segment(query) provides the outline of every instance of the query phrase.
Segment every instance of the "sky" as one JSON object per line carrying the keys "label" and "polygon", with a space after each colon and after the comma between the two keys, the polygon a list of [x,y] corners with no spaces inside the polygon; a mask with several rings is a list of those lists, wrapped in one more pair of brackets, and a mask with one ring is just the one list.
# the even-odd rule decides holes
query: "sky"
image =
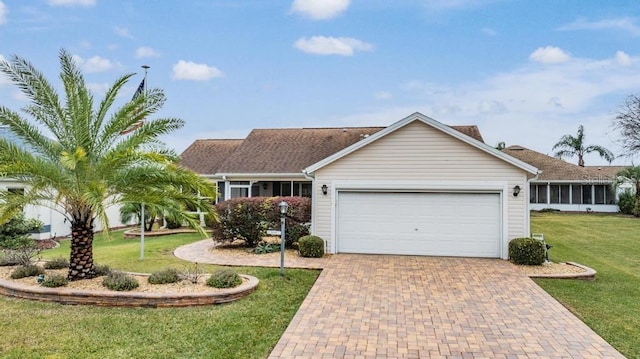
{"label": "sky", "polygon": [[[564,134],[575,134],[579,125],[584,125],[587,144],[599,144],[620,155],[619,136],[611,122],[629,94],[640,95],[640,2],[634,0],[599,1],[595,0],[273,0],[137,0],[0,0],[0,56],[7,59],[14,54],[29,60],[58,87],[58,52],[63,48],[74,55],[97,99],[102,97],[106,88],[124,73],[137,73],[121,92],[120,105],[130,99],[144,75],[141,65],[149,65],[147,85],[164,89],[168,101],[157,117],[181,117],[187,125],[162,140],[179,153],[198,138],[244,138],[253,128],[387,126],[417,111],[447,125],[477,124],[487,144],[521,145],[543,153],[553,154],[552,147]],[[0,104],[17,111],[27,103],[16,87],[0,76]],[[595,154],[586,157],[586,165],[607,164]],[[620,158],[612,164],[630,164],[631,158]]]}

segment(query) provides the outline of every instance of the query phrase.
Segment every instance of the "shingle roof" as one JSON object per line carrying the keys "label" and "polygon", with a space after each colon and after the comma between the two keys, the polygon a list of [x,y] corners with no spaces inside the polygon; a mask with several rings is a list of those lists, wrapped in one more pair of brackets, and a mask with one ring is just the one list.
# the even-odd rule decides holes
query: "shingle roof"
{"label": "shingle roof", "polygon": [[[385,128],[383,127],[348,127],[344,128],[308,128],[286,129],[255,129],[243,140],[223,140],[217,139],[197,140],[181,154],[181,164],[201,174],[232,173],[300,173],[305,168]],[[483,139],[476,125],[469,126],[450,126],[455,129],[483,143]]]}
{"label": "shingle roof", "polygon": [[182,165],[200,174],[214,174],[222,164],[245,140],[239,139],[204,139],[202,140],[197,140],[188,147],[181,155],[181,165]]}
{"label": "shingle roof", "polygon": [[613,180],[618,172],[627,166],[588,166],[582,167],[526,148],[518,145],[514,145],[506,148],[502,151],[522,161],[530,164],[536,167],[543,172],[538,176],[538,181],[606,181]]}

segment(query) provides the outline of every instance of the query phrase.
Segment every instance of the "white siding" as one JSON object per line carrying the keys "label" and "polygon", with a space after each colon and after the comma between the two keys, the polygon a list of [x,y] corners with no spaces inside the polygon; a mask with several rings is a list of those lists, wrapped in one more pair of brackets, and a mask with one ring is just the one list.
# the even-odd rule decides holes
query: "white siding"
{"label": "white siding", "polygon": [[[314,233],[327,241],[327,251],[333,251],[335,230],[332,226],[334,184],[352,181],[356,182],[389,183],[397,182],[400,186],[414,188],[446,190],[449,184],[458,190],[464,187],[468,189],[501,186],[506,203],[505,209],[506,243],[509,239],[529,235],[527,207],[528,197],[527,191],[523,190],[517,198],[512,195],[512,188],[517,184],[523,189],[527,188],[527,172],[450,136],[420,121],[415,121],[320,169],[315,173],[316,183],[314,195]],[[329,188],[329,195],[323,195],[320,189],[325,183]]]}

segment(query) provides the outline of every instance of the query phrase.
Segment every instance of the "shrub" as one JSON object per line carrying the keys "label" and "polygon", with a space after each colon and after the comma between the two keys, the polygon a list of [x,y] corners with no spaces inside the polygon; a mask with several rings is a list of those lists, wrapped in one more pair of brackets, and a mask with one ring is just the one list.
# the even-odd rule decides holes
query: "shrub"
{"label": "shrub", "polygon": [[16,250],[25,247],[35,247],[35,242],[30,237],[30,233],[39,231],[42,226],[42,222],[35,219],[26,219],[23,213],[19,213],[0,226],[0,248],[7,249],[12,249]]}
{"label": "shrub", "polygon": [[182,224],[180,220],[179,219],[175,219],[167,216],[168,217],[165,217],[166,224],[166,228],[171,229],[177,229],[182,227]]}
{"label": "shrub", "polygon": [[242,283],[242,278],[238,274],[233,271],[229,269],[221,269],[213,273],[206,283],[209,286],[217,288],[232,288],[237,286]]}
{"label": "shrub", "polygon": [[299,252],[300,256],[304,257],[321,258],[324,254],[324,241],[319,236],[308,235],[303,237],[298,240]]}
{"label": "shrub", "polygon": [[204,274],[204,272],[198,263],[194,263],[193,268],[192,266],[193,270],[186,266],[181,276],[181,279],[187,280],[193,284],[197,284],[200,280]]}
{"label": "shrub", "polygon": [[22,265],[18,267],[13,271],[11,272],[10,277],[12,279],[17,279],[36,276],[40,274],[44,274],[44,269],[36,265],[30,264],[28,265]]}
{"label": "shrub", "polygon": [[509,253],[510,261],[516,264],[527,265],[540,265],[545,262],[546,252],[546,248],[544,242],[533,238],[517,238],[509,241]]}
{"label": "shrub", "polygon": [[247,246],[255,246],[266,234],[268,228],[280,229],[280,214],[278,204],[284,200],[290,205],[287,215],[287,224],[285,234],[285,245],[288,246],[302,236],[308,234],[308,226],[311,216],[311,199],[302,197],[252,197],[250,198],[234,198],[216,205],[218,220],[212,222],[213,238],[218,241],[232,241],[236,239],[243,239]]}
{"label": "shrub", "polygon": [[175,283],[180,281],[180,277],[179,273],[176,269],[172,268],[168,268],[152,273],[148,278],[148,282],[152,284],[164,284]]}
{"label": "shrub", "polygon": [[103,265],[95,263],[94,262],[94,267],[93,265],[95,275],[98,276],[102,276],[109,275],[112,271],[108,265]]}
{"label": "shrub", "polygon": [[254,248],[253,252],[257,254],[265,254],[280,251],[280,248],[281,249],[279,244],[274,244],[262,241]]}
{"label": "shrub", "polygon": [[14,255],[14,251],[10,250],[4,250],[0,251],[0,266],[10,266],[19,265],[18,260],[16,256]]}
{"label": "shrub", "polygon": [[102,284],[106,287],[111,290],[118,291],[129,291],[134,289],[138,287],[139,285],[138,281],[130,275],[123,272],[117,271],[111,271],[104,279]]}
{"label": "shrub", "polygon": [[41,284],[42,286],[47,287],[53,288],[58,287],[65,286],[69,283],[68,282],[67,278],[63,275],[59,274],[51,274],[53,275],[46,276],[44,280]]}
{"label": "shrub", "polygon": [[619,197],[618,202],[619,209],[621,213],[631,215],[637,215],[639,214],[637,206],[637,199],[635,193],[631,190],[628,189],[620,193]]}
{"label": "shrub", "polygon": [[61,269],[68,268],[69,266],[69,261],[66,259],[61,257],[57,257],[57,258],[52,259],[45,263],[44,266],[45,269]]}

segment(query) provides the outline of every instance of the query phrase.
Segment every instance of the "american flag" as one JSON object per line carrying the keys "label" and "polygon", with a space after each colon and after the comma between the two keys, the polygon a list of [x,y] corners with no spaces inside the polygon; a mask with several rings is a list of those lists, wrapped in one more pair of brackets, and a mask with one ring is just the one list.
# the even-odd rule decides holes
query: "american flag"
{"label": "american flag", "polygon": [[145,79],[143,78],[137,89],[134,94],[132,98],[132,101],[136,99],[138,96],[144,92],[145,84]]}

